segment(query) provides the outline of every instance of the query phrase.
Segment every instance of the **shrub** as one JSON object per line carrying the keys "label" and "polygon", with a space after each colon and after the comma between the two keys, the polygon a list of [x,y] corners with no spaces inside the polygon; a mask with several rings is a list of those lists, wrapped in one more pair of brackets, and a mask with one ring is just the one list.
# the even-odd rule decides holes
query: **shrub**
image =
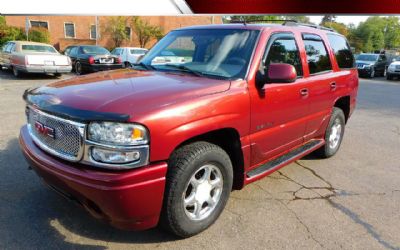
{"label": "shrub", "polygon": [[50,36],[49,32],[46,28],[40,27],[34,27],[36,28],[31,28],[29,31],[29,41],[39,42],[44,43],[49,43],[50,41]]}

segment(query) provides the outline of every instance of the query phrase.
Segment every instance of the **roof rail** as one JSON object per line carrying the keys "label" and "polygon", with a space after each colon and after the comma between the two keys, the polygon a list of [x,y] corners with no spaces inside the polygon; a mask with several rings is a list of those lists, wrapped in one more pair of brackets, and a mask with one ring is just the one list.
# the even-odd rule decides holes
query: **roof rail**
{"label": "roof rail", "polygon": [[289,21],[287,22],[286,22],[282,25],[289,26],[304,26],[313,28],[323,30],[329,31],[336,32],[333,28],[330,28],[318,25],[313,24],[303,23]]}
{"label": "roof rail", "polygon": [[261,20],[246,20],[243,18],[240,20],[231,20],[230,23],[240,23],[245,24],[243,25],[254,23],[252,24],[261,23],[269,23],[278,22],[285,26],[302,26],[309,27],[317,29],[329,31],[336,32],[334,29],[318,25],[305,23],[301,23],[295,20],[285,20],[281,19],[273,20],[265,20],[259,19]]}

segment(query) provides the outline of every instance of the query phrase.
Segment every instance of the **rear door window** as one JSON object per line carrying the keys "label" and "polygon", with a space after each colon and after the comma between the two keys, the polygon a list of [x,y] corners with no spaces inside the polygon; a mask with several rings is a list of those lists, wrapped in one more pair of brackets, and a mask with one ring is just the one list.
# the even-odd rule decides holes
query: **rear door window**
{"label": "rear door window", "polygon": [[332,70],[332,66],[327,49],[321,37],[317,35],[313,34],[303,34],[303,39],[307,56],[307,60],[310,74],[316,74],[330,71]]}
{"label": "rear door window", "polygon": [[350,47],[346,39],[342,36],[335,34],[327,34],[328,39],[331,47],[334,51],[336,60],[338,64],[339,68],[343,69],[354,68],[355,66],[355,59],[352,52]]}

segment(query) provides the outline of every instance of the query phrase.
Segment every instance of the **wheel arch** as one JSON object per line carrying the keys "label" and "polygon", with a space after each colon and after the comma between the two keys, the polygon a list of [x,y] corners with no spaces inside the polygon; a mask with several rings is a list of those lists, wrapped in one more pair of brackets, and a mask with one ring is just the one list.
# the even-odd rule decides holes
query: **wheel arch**
{"label": "wheel arch", "polygon": [[234,128],[222,128],[216,130],[210,131],[190,138],[184,141],[174,148],[171,155],[178,149],[184,146],[194,142],[201,141],[205,141],[216,145],[222,148],[229,156],[232,163],[233,171],[233,189],[239,190],[243,188],[244,184],[244,158],[242,149],[241,144],[239,132]]}
{"label": "wheel arch", "polygon": [[340,108],[343,112],[345,116],[345,122],[347,123],[348,120],[350,115],[350,96],[342,96],[335,101],[334,106],[335,107]]}

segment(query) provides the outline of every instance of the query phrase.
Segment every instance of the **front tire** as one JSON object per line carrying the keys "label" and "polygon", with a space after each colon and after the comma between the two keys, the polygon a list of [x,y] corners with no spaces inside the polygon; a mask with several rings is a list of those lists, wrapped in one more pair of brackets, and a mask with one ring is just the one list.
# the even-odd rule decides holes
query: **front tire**
{"label": "front tire", "polygon": [[197,142],[183,146],[175,151],[169,160],[166,187],[163,208],[161,215],[161,225],[170,232],[180,237],[186,238],[199,233],[206,229],[214,223],[220,215],[224,208],[231,192],[233,179],[233,171],[230,159],[226,152],[217,145],[206,142]]}
{"label": "front tire", "polygon": [[327,158],[331,157],[336,154],[340,147],[343,137],[345,129],[345,117],[343,112],[341,108],[334,107],[332,113],[328,126],[325,133],[325,145],[320,148],[316,151],[317,155],[323,158]]}
{"label": "front tire", "polygon": [[375,76],[375,70],[376,69],[372,68],[370,74],[369,73],[369,78],[374,78]]}
{"label": "front tire", "polygon": [[388,73],[386,75],[386,79],[388,80],[392,80],[393,79],[391,75]]}

